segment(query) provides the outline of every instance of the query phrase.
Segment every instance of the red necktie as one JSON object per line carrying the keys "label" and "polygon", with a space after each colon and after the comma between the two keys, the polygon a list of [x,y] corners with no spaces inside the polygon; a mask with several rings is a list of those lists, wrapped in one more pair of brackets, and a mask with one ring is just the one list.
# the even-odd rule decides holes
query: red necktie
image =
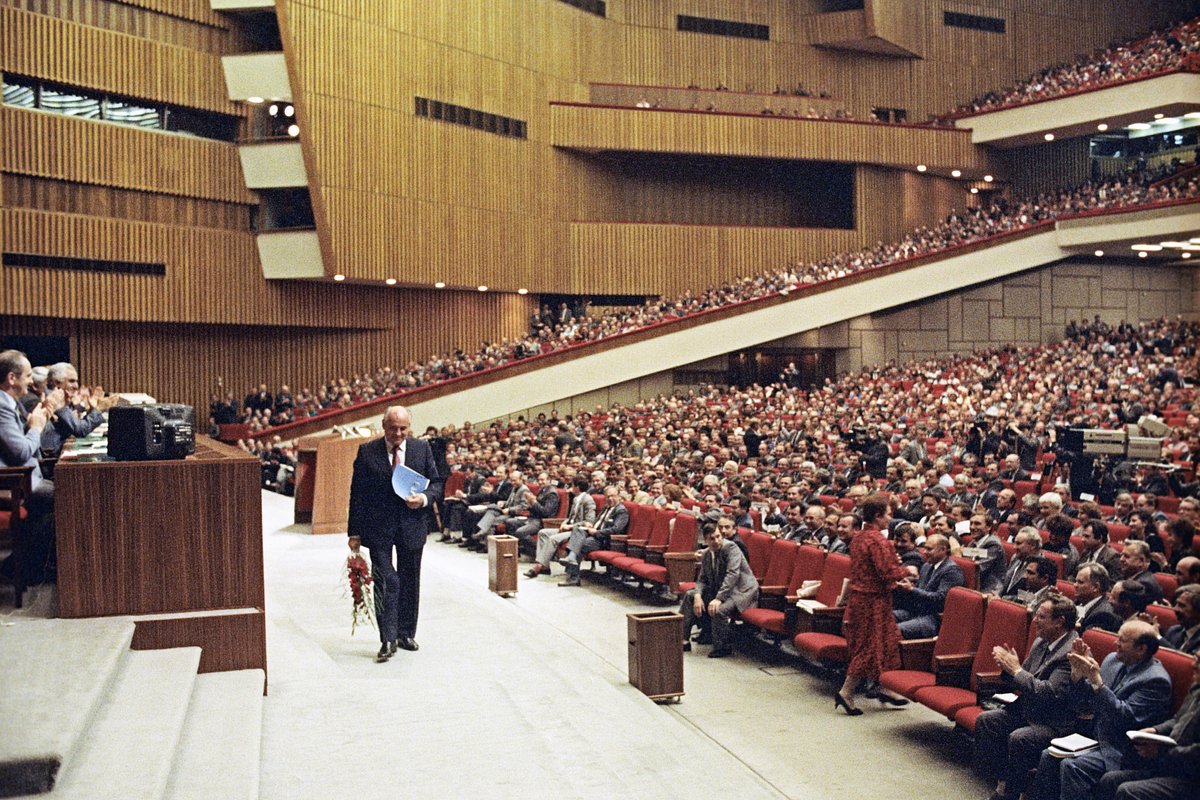
{"label": "red necktie", "polygon": [[400,446],[396,446],[393,450],[392,459],[392,464],[393,468],[399,466],[402,462],[402,450]]}

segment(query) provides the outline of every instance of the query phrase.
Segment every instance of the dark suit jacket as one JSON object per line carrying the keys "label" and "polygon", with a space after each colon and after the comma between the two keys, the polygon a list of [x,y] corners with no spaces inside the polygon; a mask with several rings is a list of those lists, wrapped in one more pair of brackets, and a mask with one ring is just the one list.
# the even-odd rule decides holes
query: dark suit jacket
{"label": "dark suit jacket", "polygon": [[1104,567],[1108,572],[1110,579],[1114,582],[1120,579],[1121,574],[1120,563],[1120,554],[1110,546],[1105,544],[1098,549],[1095,554],[1080,554],[1080,558],[1075,567],[1076,571],[1081,567],[1087,564],[1096,563]]}
{"label": "dark suit jacket", "polygon": [[1200,630],[1194,632],[1189,636],[1181,624],[1176,624],[1168,629],[1162,636],[1162,644],[1173,649],[1192,654],[1200,653]]}
{"label": "dark suit jacket", "polygon": [[535,519],[543,519],[558,516],[560,502],[558,493],[555,487],[549,486],[541,489],[538,493],[533,504],[529,507],[529,517]]}
{"label": "dark suit jacket", "polygon": [[1070,666],[1067,656],[1077,635],[1073,630],[1064,635],[1053,649],[1041,637],[1037,638],[1017,675],[1011,677],[1011,681],[1020,692],[1019,709],[1028,723],[1039,723],[1064,731],[1072,726],[1075,720],[1075,707],[1070,701],[1072,687]]}
{"label": "dark suit jacket", "polygon": [[1102,597],[1097,601],[1079,621],[1079,632],[1092,628],[1097,628],[1113,632],[1117,632],[1122,622],[1107,599]]}
{"label": "dark suit jacket", "polygon": [[1147,595],[1150,603],[1162,603],[1164,596],[1161,586],[1149,570],[1145,570],[1132,578],[1145,585],[1147,591]]}
{"label": "dark suit jacket", "polygon": [[629,513],[623,502],[618,502],[616,506],[607,512],[603,509],[599,510],[596,515],[597,524],[596,529],[592,534],[601,544],[605,549],[610,545],[612,535],[625,533],[629,524]]}
{"label": "dark suit jacket", "polygon": [[961,569],[953,560],[948,557],[935,571],[933,565],[927,562],[921,566],[917,585],[909,592],[897,592],[898,606],[919,616],[936,615],[942,611],[946,596],[951,588],[964,585],[965,579]]}
{"label": "dark suit jacket", "polygon": [[405,465],[428,478],[431,482],[425,493],[427,505],[420,509],[411,509],[392,489],[392,467],[386,442],[382,437],[360,445],[353,467],[348,526],[349,535],[360,537],[362,544],[369,548],[395,545],[410,550],[420,549],[424,544],[432,523],[433,502],[441,496],[443,481],[436,468],[431,448],[426,441],[409,437],[405,446]]}
{"label": "dark suit jacket", "polygon": [[1192,781],[1194,786],[1200,779],[1200,682],[1193,685],[1174,717],[1155,727],[1157,733],[1171,736],[1176,742],[1178,746],[1162,749],[1159,758],[1150,766],[1156,773],[1184,778]]}

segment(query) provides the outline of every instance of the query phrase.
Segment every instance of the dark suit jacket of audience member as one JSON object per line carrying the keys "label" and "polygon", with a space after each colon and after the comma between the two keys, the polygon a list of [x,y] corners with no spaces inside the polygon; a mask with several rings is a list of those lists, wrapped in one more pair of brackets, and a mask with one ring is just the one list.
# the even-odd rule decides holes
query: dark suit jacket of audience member
{"label": "dark suit jacket of audience member", "polygon": [[1118,581],[1121,575],[1120,562],[1120,554],[1109,545],[1103,544],[1093,555],[1081,554],[1075,568],[1076,573],[1083,566],[1094,563],[1104,567],[1108,573],[1111,581]]}
{"label": "dark suit jacket of audience member", "polygon": [[965,579],[961,568],[949,556],[936,566],[927,562],[922,565],[916,586],[911,591],[897,591],[894,595],[895,606],[910,612],[915,616],[926,616],[939,614],[943,609],[946,596],[951,588],[964,585]]}
{"label": "dark suit jacket of audience member", "polygon": [[1079,631],[1082,632],[1091,628],[1096,628],[1113,632],[1118,632],[1122,621],[1106,598],[1100,597],[1079,620]]}
{"label": "dark suit jacket of audience member", "polygon": [[1162,634],[1162,645],[1193,655],[1200,651],[1200,626],[1190,632],[1190,636],[1182,624],[1176,624]]}
{"label": "dark suit jacket of audience member", "polygon": [[1143,584],[1147,590],[1148,603],[1152,604],[1159,604],[1163,602],[1164,598],[1163,591],[1160,585],[1149,570],[1145,570],[1132,578]]}
{"label": "dark suit jacket of audience member", "polygon": [[598,540],[604,550],[610,546],[612,535],[624,534],[628,528],[629,522],[629,514],[628,510],[623,502],[618,501],[614,507],[598,510],[596,517],[596,528],[590,535]]}
{"label": "dark suit jacket of audience member", "polygon": [[557,489],[551,485],[541,489],[529,509],[529,518],[534,519],[544,519],[557,516],[560,511],[560,499]]}
{"label": "dark suit jacket of audience member", "polygon": [[1078,637],[1074,631],[1069,631],[1056,643],[1045,642],[1041,637],[1037,638],[1016,676],[1004,675],[1005,683],[1011,683],[1021,694],[1016,704],[1027,723],[1044,724],[1058,731],[1064,731],[1072,727],[1075,721],[1075,706],[1070,701],[1072,686],[1070,665],[1067,656],[1073,643]]}

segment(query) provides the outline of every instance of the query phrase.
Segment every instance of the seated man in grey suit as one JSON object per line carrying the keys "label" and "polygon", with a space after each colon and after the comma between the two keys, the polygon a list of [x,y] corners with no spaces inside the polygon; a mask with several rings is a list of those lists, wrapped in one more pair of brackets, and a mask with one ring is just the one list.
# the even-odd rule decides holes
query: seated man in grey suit
{"label": "seated man in grey suit", "polygon": [[1015,800],[1024,791],[1030,769],[1037,764],[1041,753],[1053,738],[1069,733],[1077,719],[1071,700],[1071,667],[1067,657],[1075,640],[1076,608],[1070,600],[1059,596],[1042,602],[1033,619],[1038,634],[1025,661],[1021,662],[1011,644],[996,646],[992,654],[1002,671],[1002,678],[1020,695],[1016,701],[1002,708],[983,712],[977,719],[975,741],[976,756],[989,776],[998,780],[993,800],[1004,798]]}
{"label": "seated man in grey suit", "polygon": [[691,651],[690,637],[693,628],[704,616],[710,620],[713,649],[709,654],[709,658],[720,658],[732,654],[730,643],[732,617],[753,605],[756,600],[759,587],[748,562],[737,545],[725,539],[722,530],[714,524],[706,522],[703,528],[706,545],[696,586],[685,593],[681,600],[680,612],[683,616],[682,636],[684,651]]}
{"label": "seated man in grey suit", "polygon": [[914,585],[909,578],[900,583],[895,592],[895,615],[902,637],[906,639],[936,637],[940,624],[940,615],[944,607],[946,596],[952,587],[964,585],[965,580],[961,568],[950,557],[950,547],[948,538],[940,534],[932,534],[926,538],[924,555],[926,562],[921,566],[918,579]]}
{"label": "seated man in grey suit", "polygon": [[563,561],[567,571],[567,577],[559,586],[580,586],[579,572],[581,561],[586,559],[592,551],[609,548],[612,535],[625,534],[629,524],[629,512],[621,501],[619,489],[614,484],[605,488],[606,504],[592,524],[576,526],[571,535],[568,546],[569,554]]}
{"label": "seated man in grey suit", "polygon": [[1193,678],[1190,690],[1174,717],[1155,726],[1143,728],[1141,732],[1169,736],[1176,745],[1165,745],[1143,740],[1133,743],[1140,761],[1136,768],[1111,771],[1105,774],[1093,792],[1096,800],[1155,800],[1163,798],[1180,798],[1184,800],[1195,800],[1200,797],[1200,654],[1196,654],[1193,661]]}
{"label": "seated man in grey suit", "polygon": [[557,490],[551,481],[548,471],[539,473],[537,482],[538,490],[528,509],[528,516],[522,519],[514,521],[506,526],[509,533],[522,541],[534,536],[540,531],[545,519],[555,517],[560,513],[560,498]]}
{"label": "seated man in grey suit", "polygon": [[1161,723],[1169,717],[1172,687],[1170,676],[1154,655],[1158,648],[1158,637],[1152,625],[1139,620],[1123,623],[1118,635],[1117,650],[1105,657],[1103,664],[1097,662],[1084,640],[1076,640],[1069,657],[1075,707],[1094,716],[1096,747],[1071,758],[1059,759],[1047,751],[1043,752],[1029,800],[1090,800],[1094,786],[1106,772],[1120,768],[1123,757],[1134,755],[1127,731]]}
{"label": "seated man in grey suit", "polygon": [[969,520],[970,531],[972,538],[971,546],[963,548],[963,555],[975,561],[979,570],[979,590],[986,594],[999,594],[1003,587],[1007,565],[1002,543],[994,531],[992,520],[983,510],[972,514]]}
{"label": "seated man in grey suit", "polygon": [[588,491],[589,481],[585,476],[577,475],[572,481],[570,489],[570,511],[560,528],[544,528],[538,532],[537,548],[533,567],[525,573],[526,577],[535,578],[541,574],[549,574],[551,570],[551,561],[560,545],[567,541],[576,527],[589,525],[594,522],[596,514],[595,503]]}

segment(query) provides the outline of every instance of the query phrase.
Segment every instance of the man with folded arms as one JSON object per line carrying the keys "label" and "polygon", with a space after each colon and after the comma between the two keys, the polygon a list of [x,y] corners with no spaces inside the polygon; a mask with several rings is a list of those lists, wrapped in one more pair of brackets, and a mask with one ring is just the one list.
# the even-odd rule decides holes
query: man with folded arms
{"label": "man with folded arms", "polygon": [[1058,596],[1041,603],[1033,619],[1038,634],[1025,661],[1021,661],[1010,643],[993,648],[993,656],[1002,672],[1002,679],[1019,693],[1018,700],[1004,707],[983,712],[976,720],[975,753],[989,776],[998,780],[992,800],[1014,800],[1024,791],[1030,769],[1035,766],[1042,751],[1052,739],[1070,732],[1075,722],[1074,709],[1069,700],[1071,692],[1071,667],[1067,657],[1078,636],[1075,632],[1076,608],[1070,600]]}
{"label": "man with folded arms", "polygon": [[1107,771],[1118,769],[1124,756],[1133,754],[1126,732],[1164,721],[1170,713],[1171,681],[1167,671],[1154,656],[1158,648],[1158,632],[1148,623],[1135,620],[1123,624],[1118,634],[1117,649],[1099,664],[1083,639],[1074,643],[1068,656],[1071,667],[1072,692],[1076,708],[1087,709],[1094,715],[1096,747],[1069,758],[1059,759],[1046,750],[1042,755],[1030,800],[1090,800],[1094,786]]}
{"label": "man with folded arms", "polygon": [[1170,798],[1181,800],[1195,800],[1200,797],[1200,654],[1193,656],[1193,681],[1189,692],[1174,717],[1155,726],[1141,729],[1142,733],[1166,736],[1175,741],[1174,745],[1144,740],[1134,740],[1134,747],[1140,762],[1135,769],[1110,771],[1101,778],[1093,794],[1096,800],[1164,800]]}

